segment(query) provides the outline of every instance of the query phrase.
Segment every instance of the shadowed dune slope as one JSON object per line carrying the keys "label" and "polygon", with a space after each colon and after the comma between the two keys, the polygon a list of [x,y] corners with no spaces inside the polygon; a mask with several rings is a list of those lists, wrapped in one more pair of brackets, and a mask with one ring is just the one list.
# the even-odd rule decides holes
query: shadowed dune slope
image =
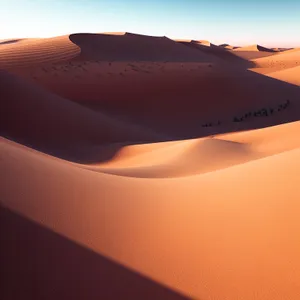
{"label": "shadowed dune slope", "polygon": [[[61,75],[61,80],[53,81],[41,78],[40,82],[56,93],[93,109],[107,112],[125,119],[130,120],[174,137],[196,137],[208,131],[202,128],[202,124],[209,122],[217,123],[219,119],[228,130],[235,130],[237,124],[231,124],[234,116],[265,107],[275,107],[289,98],[294,108],[268,118],[256,118],[238,125],[248,129],[254,121],[252,126],[273,125],[283,122],[298,120],[299,114],[299,104],[300,90],[296,87],[286,83],[248,71],[215,66],[211,67],[205,66],[187,66],[182,68],[171,64],[164,66],[165,72],[153,70],[149,74],[141,71],[148,66],[155,68],[150,64],[144,66],[134,65],[140,72],[127,72],[127,76],[120,76],[119,72],[126,68],[130,71],[130,66],[115,63],[111,66],[101,65],[99,66],[92,63],[85,65],[86,73],[74,83],[71,72],[66,75]],[[96,75],[100,66],[104,70],[99,79]],[[116,74],[106,76],[107,71]],[[234,126],[230,129],[227,125]]]}
{"label": "shadowed dune slope", "polygon": [[61,147],[79,148],[85,145],[101,144],[110,142],[141,141],[154,140],[158,138],[157,135],[148,130],[113,119],[99,112],[92,111],[66,99],[60,97],[42,89],[24,80],[19,79],[4,71],[0,71],[1,106],[0,113],[0,124],[1,134],[39,148],[56,150]]}
{"label": "shadowed dune slope", "polygon": [[61,36],[52,38],[28,39],[22,39],[15,43],[8,43],[0,45],[0,68],[26,67],[42,64],[49,63],[55,63],[64,61],[69,60],[77,56],[80,52],[80,48],[73,43],[69,40],[69,36]]}
{"label": "shadowed dune slope", "polygon": [[70,35],[70,40],[75,44],[81,48],[81,52],[80,59],[85,60],[116,61],[184,61],[207,62],[211,62],[214,58],[207,55],[185,47],[166,37],[156,37],[127,33],[122,35],[106,34],[74,34]]}
{"label": "shadowed dune slope", "polygon": [[[64,64],[54,70],[48,68],[46,72],[37,70],[34,75],[38,77],[34,82],[57,94],[94,110],[106,113],[128,122],[133,122],[174,138],[191,138],[220,132],[254,128],[299,120],[300,90],[295,86],[239,68],[231,68],[227,65],[211,65],[191,63],[165,63],[157,65],[155,63],[115,62],[110,66],[108,62],[88,62],[84,64],[80,62],[73,62],[71,67]],[[253,118],[237,124],[232,122],[235,115],[242,115],[262,108],[277,107],[279,103],[284,103],[288,98],[291,102],[292,106],[287,110],[267,118]],[[211,121],[215,127],[204,129],[202,125]],[[13,89],[11,85],[4,85],[5,90]],[[215,126],[220,121],[223,126]],[[220,50],[225,53],[228,51]]]}
{"label": "shadowed dune slope", "polygon": [[[98,253],[111,259],[193,299],[244,300],[286,299],[297,300],[300,292],[298,283],[300,276],[300,240],[299,236],[300,224],[298,215],[300,194],[298,188],[299,182],[300,152],[299,148],[225,169],[205,174],[183,178],[167,179],[141,179],[110,175],[91,171],[26,148],[2,138],[0,166],[5,175],[0,184],[1,202],[3,206],[52,230]],[[74,270],[70,267],[69,272],[74,274]]]}
{"label": "shadowed dune slope", "polygon": [[251,63],[250,63],[244,59],[239,57],[232,52],[228,51],[228,48],[223,47],[222,45],[218,46],[213,44],[208,41],[186,40],[176,40],[177,42],[182,44],[190,48],[194,49],[201,50],[202,53],[206,53],[212,55],[216,57],[218,63],[224,63],[224,60],[228,62],[233,63],[238,66],[240,65],[245,66],[251,66]]}
{"label": "shadowed dune slope", "polygon": [[44,227],[6,209],[0,207],[0,233],[1,250],[0,254],[1,270],[1,282],[1,300],[33,299],[56,300],[74,299],[79,300],[96,300],[103,299],[107,300],[128,299],[136,300],[140,299],[177,300],[186,300],[189,299],[153,281],[98,254]]}

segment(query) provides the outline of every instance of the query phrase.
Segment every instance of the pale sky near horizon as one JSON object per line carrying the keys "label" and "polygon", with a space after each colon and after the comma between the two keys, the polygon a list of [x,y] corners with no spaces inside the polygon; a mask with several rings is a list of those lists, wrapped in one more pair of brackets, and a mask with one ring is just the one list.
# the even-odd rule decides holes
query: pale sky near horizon
{"label": "pale sky near horizon", "polygon": [[227,43],[234,45],[241,45],[260,44],[270,47],[300,47],[300,0],[255,0],[251,1],[243,0],[112,0],[105,1],[101,0],[0,0],[0,39],[35,37],[48,37],[81,32],[128,32],[159,36],[167,36],[171,38],[202,39],[218,44]]}

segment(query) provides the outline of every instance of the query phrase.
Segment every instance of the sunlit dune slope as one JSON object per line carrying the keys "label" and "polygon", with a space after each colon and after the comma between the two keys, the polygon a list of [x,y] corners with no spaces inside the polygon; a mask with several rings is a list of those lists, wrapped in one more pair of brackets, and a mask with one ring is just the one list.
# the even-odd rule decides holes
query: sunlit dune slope
{"label": "sunlit dune slope", "polygon": [[255,63],[257,67],[273,67],[288,68],[300,65],[300,49],[298,48],[296,49],[288,50],[277,54],[273,56],[255,59],[254,62]]}
{"label": "sunlit dune slope", "polygon": [[5,175],[0,184],[1,204],[6,207],[58,233],[122,264],[193,299],[244,300],[286,299],[297,300],[300,292],[298,281],[300,277],[300,240],[299,236],[300,224],[298,215],[300,194],[299,189],[300,148],[296,148],[282,153],[206,174],[173,179],[142,179],[116,176],[94,172],[55,158],[47,156],[2,138],[0,166]]}
{"label": "sunlit dune slope", "polygon": [[221,135],[214,138],[194,139],[192,140],[129,146],[120,149],[111,160],[104,163],[91,165],[88,169],[101,172],[133,177],[152,177],[156,178],[185,176],[195,174],[210,172],[264,157],[295,149],[300,147],[300,140],[297,133],[300,129],[300,122],[296,122],[262,129],[244,132]]}
{"label": "sunlit dune slope", "polygon": [[69,39],[81,49],[80,59],[85,60],[116,61],[186,61],[209,62],[213,59],[210,56],[185,47],[166,37],[156,37],[127,33],[121,35],[109,34],[88,34],[83,33],[81,34],[71,34]]}
{"label": "sunlit dune slope", "polygon": [[65,61],[73,58],[80,54],[80,48],[70,41],[68,34],[67,36],[62,36],[51,38],[29,39],[24,39],[14,42],[4,44],[0,44],[0,68],[7,68],[31,66],[48,63],[55,63]]}
{"label": "sunlit dune slope", "polygon": [[268,72],[268,76],[293,84],[300,86],[300,64],[296,67],[294,67],[269,73]]}
{"label": "sunlit dune slope", "polygon": [[105,111],[122,118],[143,124],[161,132],[177,137],[195,137],[204,130],[202,125],[207,122],[211,122],[216,125],[219,121],[230,130],[227,125],[249,126],[253,121],[256,126],[278,124],[280,118],[282,122],[296,120],[292,115],[298,112],[294,109],[287,110],[270,118],[257,118],[238,124],[231,124],[234,116],[265,107],[275,107],[289,99],[293,103],[294,107],[300,104],[299,100],[300,92],[297,87],[242,69],[237,70],[224,65],[220,66],[216,65],[162,63],[158,65],[154,63],[115,62],[110,65],[106,62],[86,62],[85,64],[72,62],[72,66],[63,66],[59,69],[46,72],[36,71],[36,82],[55,93],[96,110]]}
{"label": "sunlit dune slope", "polygon": [[271,52],[275,52],[275,51],[269,48],[264,47],[260,45],[252,45],[248,46],[240,47],[236,49],[233,50],[236,51],[258,51]]}
{"label": "sunlit dune slope", "polygon": [[47,148],[55,150],[61,147],[79,148],[84,145],[102,144],[107,142],[138,141],[155,140],[158,136],[150,131],[136,126],[125,123],[107,116],[99,112],[94,112],[75,103],[46,91],[24,80],[18,78],[2,70],[0,74],[1,103],[0,116],[0,124],[1,134],[34,146]]}

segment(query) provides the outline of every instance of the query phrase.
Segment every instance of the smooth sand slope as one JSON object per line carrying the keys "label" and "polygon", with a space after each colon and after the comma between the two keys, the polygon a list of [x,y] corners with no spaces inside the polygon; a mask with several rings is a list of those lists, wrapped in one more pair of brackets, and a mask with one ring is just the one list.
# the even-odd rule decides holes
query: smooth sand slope
{"label": "smooth sand slope", "polygon": [[271,68],[282,68],[293,67],[299,65],[300,65],[300,49],[296,47],[296,49],[289,50],[270,57],[260,58],[254,60],[254,64],[255,63],[257,67],[261,67],[266,68],[266,67]]}
{"label": "smooth sand slope", "polygon": [[69,36],[59,36],[61,37],[34,39],[22,39],[18,40],[8,43],[0,43],[0,68],[10,68],[24,66],[31,67],[29,66],[65,61],[71,59],[77,56],[80,52],[80,48],[70,41]]}
{"label": "smooth sand slope", "polygon": [[300,63],[299,66],[286,69],[273,72],[266,74],[269,76],[273,78],[287,82],[293,84],[300,86]]}
{"label": "smooth sand slope", "polygon": [[252,60],[256,67],[250,69],[253,71],[262,74],[264,74],[270,77],[287,82],[292,84],[299,85],[299,77],[300,55],[300,49],[298,48],[285,51],[271,57],[267,57]]}
{"label": "smooth sand slope", "polygon": [[[300,147],[300,141],[295,134],[300,128],[300,123],[296,122],[263,129],[245,132],[221,135],[213,138],[208,138],[150,144],[146,145],[138,145],[122,147],[114,156],[112,159],[106,162],[89,166],[88,169],[101,172],[133,177],[140,177],[157,178],[186,176],[194,174],[201,174],[230,167],[239,164],[287,151]],[[106,151],[104,146],[102,151]],[[280,134],[281,138],[277,139]]]}
{"label": "smooth sand slope", "polygon": [[4,71],[0,71],[0,78],[1,97],[0,124],[1,134],[39,148],[50,149],[56,153],[63,149],[68,148],[79,149],[88,145],[96,145],[111,142],[146,141],[149,137],[152,141],[159,138],[155,133],[137,126],[125,123],[107,116],[102,113],[92,111],[66,99],[60,97],[44,90],[24,80],[18,78]]}
{"label": "smooth sand slope", "polygon": [[[45,155],[4,139],[1,142],[1,168],[6,175],[1,182],[1,201],[2,205],[113,260],[189,297],[199,299],[298,299],[300,274],[300,240],[299,236],[300,224],[298,216],[300,192],[298,188],[299,176],[300,148],[298,136],[299,122],[262,130],[222,136],[222,139],[235,140],[241,143],[243,138],[257,149],[264,151],[267,157],[259,160],[248,155],[249,162],[225,168],[221,167],[214,172],[174,179],[143,179],[110,175],[97,172]],[[223,143],[214,145],[220,152],[227,147]],[[44,279],[51,275],[45,270]],[[287,137],[279,143],[280,136]],[[102,287],[99,282],[99,294]],[[232,149],[233,157],[236,149]]]}

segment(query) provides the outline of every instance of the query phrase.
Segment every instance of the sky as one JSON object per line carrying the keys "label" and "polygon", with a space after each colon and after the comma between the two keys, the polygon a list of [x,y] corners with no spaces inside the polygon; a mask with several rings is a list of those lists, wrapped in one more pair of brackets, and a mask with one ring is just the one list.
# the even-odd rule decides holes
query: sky
{"label": "sky", "polygon": [[206,0],[0,0],[0,39],[35,37],[48,37],[83,32],[95,33],[104,32],[128,32],[173,38],[208,40],[216,44],[227,43],[236,46],[259,44],[269,47],[300,47],[300,0]]}

